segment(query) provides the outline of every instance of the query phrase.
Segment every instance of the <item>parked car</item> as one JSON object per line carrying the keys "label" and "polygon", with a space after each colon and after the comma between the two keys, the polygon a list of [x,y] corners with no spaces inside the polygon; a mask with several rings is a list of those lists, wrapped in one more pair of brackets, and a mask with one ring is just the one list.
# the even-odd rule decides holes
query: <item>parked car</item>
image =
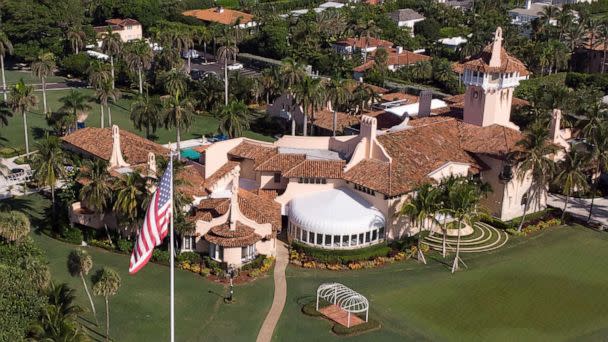
{"label": "parked car", "polygon": [[228,70],[240,70],[244,68],[243,64],[239,63],[234,63],[227,66]]}
{"label": "parked car", "polygon": [[182,58],[186,59],[191,58],[191,59],[195,59],[199,58],[199,54],[197,50],[191,49],[190,50],[182,52]]}

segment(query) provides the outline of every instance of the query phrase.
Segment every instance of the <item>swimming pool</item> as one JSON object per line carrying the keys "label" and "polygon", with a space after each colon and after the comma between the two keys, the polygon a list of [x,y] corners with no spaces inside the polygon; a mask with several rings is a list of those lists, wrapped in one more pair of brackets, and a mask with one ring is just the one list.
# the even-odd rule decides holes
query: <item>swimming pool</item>
{"label": "swimming pool", "polygon": [[200,157],[200,153],[195,150],[191,148],[189,148],[181,150],[180,154],[182,158],[186,158],[194,161],[198,161]]}

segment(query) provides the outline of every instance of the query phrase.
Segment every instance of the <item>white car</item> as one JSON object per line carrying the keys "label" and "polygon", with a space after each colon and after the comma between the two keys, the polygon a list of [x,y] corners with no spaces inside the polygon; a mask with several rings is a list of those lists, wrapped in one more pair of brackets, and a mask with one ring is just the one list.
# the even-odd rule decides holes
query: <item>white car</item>
{"label": "white car", "polygon": [[191,59],[195,59],[199,58],[199,54],[197,50],[192,49],[187,51],[182,52],[182,58],[186,59],[191,58]]}
{"label": "white car", "polygon": [[244,68],[244,66],[240,63],[234,63],[227,66],[228,70],[240,70]]}

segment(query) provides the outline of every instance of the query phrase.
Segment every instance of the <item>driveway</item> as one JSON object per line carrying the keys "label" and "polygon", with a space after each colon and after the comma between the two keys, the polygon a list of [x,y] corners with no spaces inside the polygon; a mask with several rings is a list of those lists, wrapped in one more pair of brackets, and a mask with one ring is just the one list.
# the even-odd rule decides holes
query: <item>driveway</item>
{"label": "driveway", "polygon": [[[568,207],[566,211],[572,215],[586,219],[588,217],[591,199],[575,198],[571,198],[569,201]],[[592,221],[595,221],[605,226],[608,226],[608,197],[603,197],[605,198],[597,197],[594,202]],[[548,194],[547,205],[563,209],[565,200],[565,196],[554,194]]]}

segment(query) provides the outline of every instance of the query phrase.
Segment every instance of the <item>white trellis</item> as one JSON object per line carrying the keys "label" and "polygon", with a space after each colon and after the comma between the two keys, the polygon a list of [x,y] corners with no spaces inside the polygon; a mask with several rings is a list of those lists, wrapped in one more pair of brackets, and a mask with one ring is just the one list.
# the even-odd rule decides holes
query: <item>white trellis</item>
{"label": "white trellis", "polygon": [[368,319],[369,302],[364,296],[342,284],[338,283],[324,283],[319,286],[317,290],[316,309],[319,310],[319,299],[321,298],[337,306],[346,311],[348,315],[347,322],[347,327],[350,327],[350,320],[351,314],[365,312],[365,323]]}

